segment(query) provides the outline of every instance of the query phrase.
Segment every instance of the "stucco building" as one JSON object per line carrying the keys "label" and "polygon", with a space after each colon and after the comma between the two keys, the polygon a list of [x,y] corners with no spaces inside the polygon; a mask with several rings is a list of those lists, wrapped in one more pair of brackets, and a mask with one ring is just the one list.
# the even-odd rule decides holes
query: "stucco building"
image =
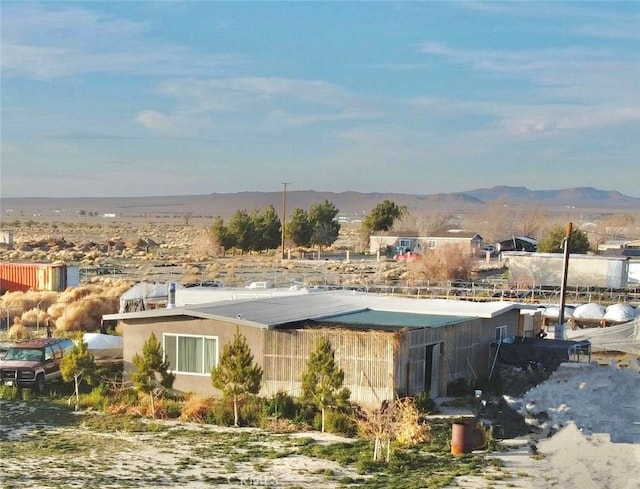
{"label": "stucco building", "polygon": [[141,350],[152,332],[160,340],[176,377],[174,387],[181,391],[215,395],[220,393],[211,385],[210,370],[216,365],[224,344],[230,342],[237,328],[246,338],[255,360],[265,369],[261,394],[269,396],[281,391],[297,396],[300,392],[301,376],[320,336],[328,338],[335,353],[336,362],[345,372],[344,385],[350,389],[353,401],[365,404],[375,404],[401,396],[428,391],[435,397],[446,394],[447,384],[459,378],[470,380],[487,376],[490,368],[490,342],[498,338],[517,334],[521,311],[516,304],[504,302],[477,303],[457,301],[402,298],[344,291],[332,291],[228,301],[108,315],[103,319],[119,322],[123,329],[123,353],[126,369],[132,369],[131,358]]}

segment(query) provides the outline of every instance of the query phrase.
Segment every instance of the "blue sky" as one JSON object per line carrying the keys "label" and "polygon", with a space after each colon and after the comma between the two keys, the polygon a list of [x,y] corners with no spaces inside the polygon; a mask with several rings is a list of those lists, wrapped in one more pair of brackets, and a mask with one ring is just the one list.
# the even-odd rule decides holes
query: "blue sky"
{"label": "blue sky", "polygon": [[502,184],[542,189],[590,186],[640,197],[640,2],[190,2],[1,2],[1,190],[4,197],[146,196],[281,190],[284,181],[290,190],[430,193],[463,191]]}

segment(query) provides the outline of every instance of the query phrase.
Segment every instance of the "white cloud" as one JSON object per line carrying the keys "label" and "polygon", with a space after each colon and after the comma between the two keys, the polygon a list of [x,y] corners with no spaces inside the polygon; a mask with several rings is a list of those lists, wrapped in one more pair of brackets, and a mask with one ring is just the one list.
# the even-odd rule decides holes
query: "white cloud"
{"label": "white cloud", "polygon": [[[596,128],[638,120],[640,93],[637,82],[638,58],[625,59],[624,55],[604,49],[592,49],[571,47],[535,50],[493,50],[457,49],[441,43],[427,42],[421,45],[422,53],[440,57],[455,63],[464,65],[475,71],[499,76],[503,82],[512,79],[512,93],[519,89],[519,97],[506,97],[502,94],[487,94],[485,102],[466,103],[420,98],[413,99],[413,107],[434,112],[443,112],[443,106],[449,111],[455,112],[484,113],[498,117],[501,121],[500,125],[512,134],[527,134]],[[528,85],[519,85],[524,80]]]}
{"label": "white cloud", "polygon": [[275,125],[279,127],[285,127],[294,128],[310,126],[326,123],[334,123],[342,121],[348,121],[361,119],[362,115],[345,112],[328,114],[314,113],[297,113],[279,109],[271,110],[267,115],[267,122]]}
{"label": "white cloud", "polygon": [[202,130],[211,129],[211,124],[209,120],[199,117],[188,117],[176,115],[168,115],[152,110],[143,110],[136,114],[135,121],[154,133],[170,136],[181,137],[190,137],[195,135]]}
{"label": "white cloud", "polygon": [[[181,127],[196,130],[202,127],[215,127],[217,132],[228,139],[241,132],[245,138],[252,135],[284,133],[293,129],[332,123],[342,124],[351,121],[380,117],[382,113],[371,100],[366,100],[335,85],[320,81],[265,77],[242,77],[238,78],[199,79],[174,79],[159,84],[157,92],[175,101],[175,105],[169,113],[162,113],[150,109],[138,114],[137,121],[149,129],[159,132]],[[209,121],[211,126],[207,126],[203,121]]]}
{"label": "white cloud", "polygon": [[197,75],[215,72],[224,73],[236,68],[243,62],[241,58],[222,54],[201,55],[184,47],[152,41],[141,35],[149,33],[153,26],[145,22],[136,22],[82,9],[44,9],[34,4],[14,4],[2,11],[2,57],[0,61],[4,77],[23,77],[43,80],[86,73]]}
{"label": "white cloud", "polygon": [[178,79],[165,82],[160,85],[159,92],[165,95],[173,97],[193,111],[242,111],[250,108],[257,109],[268,107],[277,102],[294,100],[317,106],[338,108],[346,106],[354,106],[358,105],[356,98],[339,87],[322,81],[314,81],[269,77],[241,77],[237,78],[195,79]]}
{"label": "white cloud", "polygon": [[425,42],[419,47],[422,53],[446,58],[453,62],[465,65],[478,70],[502,74],[527,75],[533,79],[544,78],[547,70],[557,70],[566,73],[579,67],[593,67],[603,63],[610,63],[619,56],[607,50],[601,49],[591,49],[570,47],[529,50],[479,50],[463,48],[457,49],[441,43],[431,42]]}
{"label": "white cloud", "polygon": [[551,126],[551,122],[547,117],[541,116],[523,116],[507,121],[507,126],[510,132],[517,134],[524,134],[532,132],[539,132],[548,130]]}
{"label": "white cloud", "polygon": [[585,129],[593,129],[627,122],[640,121],[640,109],[629,109],[625,108],[613,109],[585,110],[581,108],[559,107],[543,110],[535,107],[521,108],[520,114],[515,114],[506,118],[504,124],[509,132],[517,134],[526,134],[531,132],[554,131],[569,131]]}
{"label": "white cloud", "polygon": [[77,8],[51,8],[45,9],[35,3],[14,3],[3,5],[2,36],[10,39],[25,40],[29,39],[35,42],[51,42],[56,39],[60,42],[81,46],[87,42],[96,43],[119,40],[123,41],[148,31],[151,27],[148,22],[137,22],[127,19],[118,18],[112,15],[102,14],[89,10]]}
{"label": "white cloud", "polygon": [[[537,23],[538,28],[558,19],[563,19],[565,23],[562,32],[566,35],[578,36],[584,38],[591,38],[640,41],[640,30],[638,26],[640,22],[640,13],[633,2],[545,2],[542,9],[540,2],[488,2],[468,1],[466,2],[451,2],[451,6],[478,12],[487,15],[493,14],[501,18],[503,22],[510,22],[509,17],[515,19],[520,18]],[[617,11],[607,8],[608,4],[616,4],[620,6],[625,4],[631,8],[630,12]],[[547,27],[557,32],[559,28],[554,26]]]}

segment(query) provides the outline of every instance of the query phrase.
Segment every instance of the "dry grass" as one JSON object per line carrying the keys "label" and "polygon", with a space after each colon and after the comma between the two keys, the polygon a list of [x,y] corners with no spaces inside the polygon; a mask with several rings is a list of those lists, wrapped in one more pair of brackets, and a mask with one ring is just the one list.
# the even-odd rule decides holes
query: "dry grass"
{"label": "dry grass", "polygon": [[44,331],[48,325],[55,328],[54,333],[81,331],[95,331],[99,329],[103,314],[117,313],[119,306],[119,297],[130,288],[131,282],[123,280],[115,280],[108,279],[80,287],[68,289],[61,293],[29,291],[25,292],[8,292],[0,297],[0,307],[11,315],[9,319],[11,326],[9,330],[9,337],[18,339],[26,337],[32,332]]}
{"label": "dry grass", "polygon": [[428,250],[425,254],[410,262],[410,276],[415,279],[441,280],[468,279],[475,263],[474,259],[469,252],[457,245],[447,244],[432,250]]}
{"label": "dry grass", "polygon": [[420,421],[420,413],[414,400],[410,398],[402,398],[394,401],[387,406],[375,409],[363,409],[364,416],[357,420],[360,435],[369,440],[373,441],[373,451],[372,460],[377,463],[384,457],[389,462],[391,444],[394,440],[402,447],[411,447],[422,444],[430,440],[431,426]]}
{"label": "dry grass", "polygon": [[211,410],[213,403],[213,399],[209,397],[206,397],[195,394],[190,394],[185,400],[182,406],[182,410],[180,416],[180,420],[184,421],[200,423],[204,423],[207,417],[207,413]]}

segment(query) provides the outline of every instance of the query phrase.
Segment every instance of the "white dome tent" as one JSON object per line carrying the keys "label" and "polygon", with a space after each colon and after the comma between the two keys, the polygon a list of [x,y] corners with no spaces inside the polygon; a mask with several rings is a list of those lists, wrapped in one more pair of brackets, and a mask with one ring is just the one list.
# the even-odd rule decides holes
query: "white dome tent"
{"label": "white dome tent", "polygon": [[109,335],[97,333],[84,333],[83,340],[87,345],[89,352],[93,354],[96,361],[98,362],[121,361],[123,357],[123,338],[120,336]]}

